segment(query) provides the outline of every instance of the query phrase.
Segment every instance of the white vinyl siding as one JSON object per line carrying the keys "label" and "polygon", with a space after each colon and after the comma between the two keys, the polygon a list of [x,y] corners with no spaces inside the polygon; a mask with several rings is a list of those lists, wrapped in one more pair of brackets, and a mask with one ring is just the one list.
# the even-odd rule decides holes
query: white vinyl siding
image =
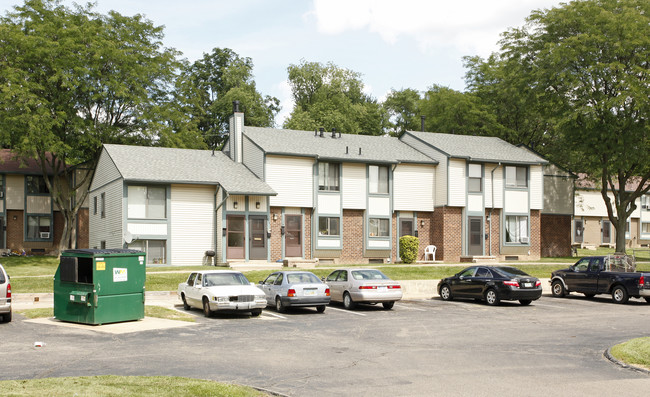
{"label": "white vinyl siding", "polygon": [[[249,207],[248,207],[250,212],[262,212],[266,213],[268,209],[267,206],[267,197],[265,196],[250,196],[248,197],[249,201]],[[257,203],[259,203],[259,208],[257,208]]]}
{"label": "white vinyl siding", "polygon": [[264,155],[262,150],[252,142],[249,138],[244,136],[243,140],[244,152],[243,161],[245,166],[255,174],[258,178],[263,179],[264,177]]}
{"label": "white vinyl siding", "polygon": [[24,181],[25,179],[23,175],[6,175],[6,185],[5,198],[7,210],[24,210],[25,204],[25,188]]}
{"label": "white vinyl siding", "polygon": [[97,196],[99,201],[102,193],[105,194],[105,217],[101,218],[101,210],[96,215],[91,211],[89,215],[89,231],[90,229],[89,244],[90,248],[100,248],[102,240],[106,242],[106,248],[112,249],[117,248],[123,248],[124,241],[123,237],[125,230],[123,230],[123,202],[125,205],[125,200],[123,201],[124,188],[122,179],[119,179],[104,186],[100,189],[90,193],[91,197]]}
{"label": "white vinyl siding", "polygon": [[469,195],[468,198],[467,207],[467,211],[475,213],[479,212],[483,212],[484,208],[483,207],[483,196],[479,195]]}
{"label": "white vinyl siding", "polygon": [[228,212],[244,212],[245,210],[246,201],[246,197],[242,195],[234,195],[229,197],[227,201],[226,206]]}
{"label": "white vinyl siding", "polygon": [[544,199],[543,194],[543,177],[542,166],[530,166],[530,208],[532,209],[539,210],[543,209]]}
{"label": "white vinyl siding", "polygon": [[277,196],[270,196],[270,206],[288,207],[313,207],[313,170],[314,160],[309,158],[286,157],[274,156],[266,156],[266,181],[277,194]]}
{"label": "white vinyl siding", "polygon": [[[599,190],[577,190],[575,196],[575,217],[592,217],[592,216],[604,218],[608,218],[607,208]],[[630,217],[638,217],[638,207],[636,211]],[[608,194],[608,195],[613,204],[614,201],[613,194]],[[614,206],[612,207],[615,217],[616,215],[616,210]]]}
{"label": "white vinyl siding", "polygon": [[340,195],[336,194],[318,194],[318,212],[321,214],[341,214],[341,200]]}
{"label": "white vinyl siding", "polygon": [[423,165],[401,164],[395,168],[393,175],[393,184],[394,188],[393,199],[394,210],[399,211],[433,211],[435,205],[434,194],[436,184],[435,169],[433,165]]}
{"label": "white vinyl siding", "polygon": [[214,238],[215,234],[214,223],[214,187],[206,186],[180,185],[172,185],[171,192],[171,264],[176,265],[197,265],[202,263],[205,251],[214,249]]}
{"label": "white vinyl siding", "polygon": [[515,213],[520,214],[529,212],[528,203],[528,191],[508,190],[505,193],[505,213]]}
{"label": "white vinyl siding", "polygon": [[100,188],[106,184],[114,181],[122,177],[110,156],[105,149],[103,149],[100,156],[92,182],[90,189],[92,191],[96,189]]}
{"label": "white vinyl siding", "polygon": [[156,223],[152,224],[144,223],[127,223],[127,230],[134,236],[140,236],[144,235],[151,236],[166,236],[168,232],[166,223]]}
{"label": "white vinyl siding", "polygon": [[366,190],[367,186],[366,179],[366,168],[365,164],[354,164],[344,163],[342,171],[342,205],[344,209],[366,209],[366,198],[367,194]]}
{"label": "white vinyl siding", "polygon": [[378,249],[390,249],[390,241],[386,240],[372,240],[368,241],[368,246],[369,248]]}
{"label": "white vinyl siding", "polygon": [[382,197],[369,197],[369,204],[368,215],[373,216],[391,216],[390,205],[390,199]]}
{"label": "white vinyl siding", "polygon": [[464,160],[454,159],[450,159],[449,164],[449,206],[455,206],[464,207],[466,203],[466,163]]}
{"label": "white vinyl siding", "polygon": [[447,188],[448,156],[442,153],[417,139],[408,133],[404,133],[400,139],[405,143],[414,148],[415,148],[429,157],[439,162],[440,163],[436,166],[435,177],[435,205],[440,206],[447,205]]}
{"label": "white vinyl siding", "polygon": [[484,165],[484,175],[485,187],[484,191],[485,203],[485,208],[492,208],[493,194],[495,204],[493,208],[503,208],[503,167],[496,164],[489,163]]}

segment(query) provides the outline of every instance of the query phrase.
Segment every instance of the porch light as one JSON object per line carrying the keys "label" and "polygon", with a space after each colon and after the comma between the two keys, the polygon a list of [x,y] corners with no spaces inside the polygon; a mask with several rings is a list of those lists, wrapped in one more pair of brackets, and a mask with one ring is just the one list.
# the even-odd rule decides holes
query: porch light
{"label": "porch light", "polygon": [[256,209],[260,209],[260,202],[258,202],[260,201],[256,202]]}
{"label": "porch light", "polygon": [[424,227],[424,220],[421,220],[420,223],[421,227]]}
{"label": "porch light", "polygon": [[273,220],[276,221],[277,221],[278,218],[277,213],[274,213],[273,216]]}
{"label": "porch light", "polygon": [[236,201],[234,202],[233,203],[233,208],[236,209],[237,209],[238,205],[238,202]]}

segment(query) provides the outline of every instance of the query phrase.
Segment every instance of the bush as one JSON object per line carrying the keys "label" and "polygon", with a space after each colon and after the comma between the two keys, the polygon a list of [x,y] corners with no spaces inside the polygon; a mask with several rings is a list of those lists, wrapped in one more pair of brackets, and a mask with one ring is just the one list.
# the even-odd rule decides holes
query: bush
{"label": "bush", "polygon": [[400,253],[400,257],[403,263],[414,263],[417,257],[419,246],[419,239],[416,237],[407,235],[400,238],[399,243]]}

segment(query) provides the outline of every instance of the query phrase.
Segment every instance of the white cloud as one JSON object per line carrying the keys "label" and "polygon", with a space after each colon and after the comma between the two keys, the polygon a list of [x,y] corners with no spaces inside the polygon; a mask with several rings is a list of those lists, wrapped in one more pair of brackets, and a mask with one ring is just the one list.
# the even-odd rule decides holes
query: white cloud
{"label": "white cloud", "polygon": [[497,49],[496,44],[500,33],[511,27],[520,26],[533,9],[548,8],[561,3],[557,0],[468,0],[442,1],[402,0],[398,2],[393,0],[314,0],[313,9],[307,14],[315,19],[320,33],[334,35],[356,30],[365,30],[377,34],[386,42],[393,45],[403,38],[409,38],[416,41],[421,51],[426,52],[432,48],[453,47],[462,51],[486,55]]}

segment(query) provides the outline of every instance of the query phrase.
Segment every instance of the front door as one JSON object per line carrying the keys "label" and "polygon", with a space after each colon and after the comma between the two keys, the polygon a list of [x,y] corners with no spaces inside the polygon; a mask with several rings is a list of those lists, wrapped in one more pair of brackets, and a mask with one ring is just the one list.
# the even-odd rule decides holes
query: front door
{"label": "front door", "polygon": [[244,216],[234,215],[227,215],[227,259],[245,259],[245,220]]}
{"label": "front door", "polygon": [[469,217],[468,220],[469,225],[468,230],[468,255],[476,255],[478,256],[483,255],[483,221],[482,217]]}
{"label": "front door", "polygon": [[267,254],[266,221],[266,216],[249,216],[250,234],[250,260],[266,260],[268,256]]}
{"label": "front door", "polygon": [[290,257],[302,257],[302,215],[285,215],[285,256]]}
{"label": "front door", "polygon": [[605,244],[610,244],[611,242],[611,222],[608,220],[602,220],[602,243]]}
{"label": "front door", "polygon": [[400,227],[399,236],[400,238],[407,235],[412,236],[414,236],[413,218],[401,218],[400,221]]}
{"label": "front door", "polygon": [[574,242],[577,243],[582,243],[583,241],[583,223],[582,219],[575,219],[574,222]]}

